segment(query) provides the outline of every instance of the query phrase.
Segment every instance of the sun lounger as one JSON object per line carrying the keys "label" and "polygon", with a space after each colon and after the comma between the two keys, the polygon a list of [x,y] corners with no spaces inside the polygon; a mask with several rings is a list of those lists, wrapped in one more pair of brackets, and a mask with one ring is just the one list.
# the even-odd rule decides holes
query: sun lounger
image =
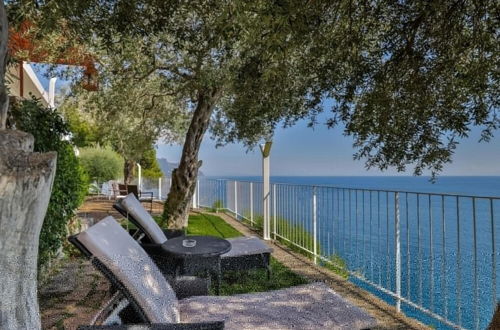
{"label": "sun lounger", "polygon": [[[227,239],[231,244],[231,250],[222,255],[221,266],[223,272],[231,270],[245,270],[257,268],[265,268],[270,276],[270,256],[272,249],[267,244],[257,237],[239,237]],[[160,245],[167,241],[167,235],[133,195],[129,194],[127,197],[115,203],[114,208],[138,227],[148,238],[150,242],[149,246],[145,247],[147,251],[162,251],[154,247],[154,245]]]}
{"label": "sun lounger", "polygon": [[[107,217],[85,231],[73,237],[72,242],[77,244],[91,255],[93,262],[113,283],[123,294],[142,325],[134,325],[134,329],[250,329],[254,330],[267,329],[366,329],[376,325],[375,320],[359,308],[352,305],[322,283],[316,283],[267,292],[229,296],[201,296],[178,300],[173,289],[152,260],[136,241],[111,217]],[[130,325],[112,327],[87,327],[84,329],[133,329]]]}

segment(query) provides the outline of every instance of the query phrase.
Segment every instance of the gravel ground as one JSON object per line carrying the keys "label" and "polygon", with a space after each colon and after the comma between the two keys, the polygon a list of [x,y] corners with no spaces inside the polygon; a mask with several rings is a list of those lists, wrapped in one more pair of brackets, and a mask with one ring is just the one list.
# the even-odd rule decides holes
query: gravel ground
{"label": "gravel ground", "polygon": [[39,300],[42,325],[42,329],[75,329],[80,325],[89,324],[92,319],[99,309],[103,302],[109,300],[109,285],[107,280],[91,265],[89,261],[82,258],[61,260],[57,270],[46,283],[43,283],[39,289]]}

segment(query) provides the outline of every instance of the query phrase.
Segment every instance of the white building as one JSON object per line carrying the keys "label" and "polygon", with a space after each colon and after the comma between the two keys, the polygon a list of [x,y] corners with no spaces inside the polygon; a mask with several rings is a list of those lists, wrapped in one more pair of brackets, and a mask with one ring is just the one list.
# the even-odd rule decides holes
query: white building
{"label": "white building", "polygon": [[45,90],[37,76],[33,70],[32,66],[27,62],[20,62],[22,63],[10,65],[7,77],[9,92],[11,96],[27,99],[33,96],[39,99],[41,103],[45,106],[53,108],[55,107],[55,83],[57,78],[51,78],[49,84],[49,91]]}

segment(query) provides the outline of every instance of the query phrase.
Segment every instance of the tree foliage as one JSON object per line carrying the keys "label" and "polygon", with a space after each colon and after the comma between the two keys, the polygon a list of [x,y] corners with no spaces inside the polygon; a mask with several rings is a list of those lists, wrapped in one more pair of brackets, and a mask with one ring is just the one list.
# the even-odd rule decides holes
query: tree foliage
{"label": "tree foliage", "polygon": [[[201,141],[211,121],[212,134],[219,144],[240,141],[252,148],[263,138],[270,138],[278,125],[288,126],[306,117],[314,126],[319,112],[330,110],[332,114],[325,124],[332,128],[340,121],[345,127],[344,134],[354,136],[355,158],[365,159],[367,167],[396,168],[403,172],[409,165],[417,175],[425,169],[437,174],[451,158],[458,138],[466,137],[472,125],[483,126],[483,139],[488,139],[498,127],[498,7],[495,2],[459,1],[430,2],[426,1],[321,1],[307,2],[296,0],[264,1],[194,1],[118,0],[105,2],[87,0],[77,2],[61,1],[49,11],[64,17],[67,29],[98,48],[123,57],[119,75],[145,79],[155,76],[163,91],[185,106],[192,114],[179,167],[172,175],[172,187],[164,209],[168,220],[186,219],[186,212],[199,166],[198,153]],[[324,99],[332,99],[333,109],[323,109]],[[130,56],[138,49],[141,56]]]}
{"label": "tree foliage", "polygon": [[76,147],[80,148],[98,145],[98,144],[103,143],[104,139],[103,134],[99,131],[98,127],[85,111],[80,110],[74,102],[66,102],[57,110],[61,112],[69,126],[72,136],[71,138]]}
{"label": "tree foliage", "polygon": [[76,209],[81,205],[86,194],[88,186],[88,180],[74,152],[72,143],[65,139],[70,132],[67,124],[56,111],[45,108],[36,100],[26,100],[14,104],[11,109],[10,126],[31,134],[35,137],[34,152],[40,152],[57,151],[57,167],[49,204],[40,235],[39,254],[39,266],[45,265],[58,252],[67,236],[67,224],[75,214]]}
{"label": "tree foliage", "polygon": [[142,175],[147,178],[153,179],[157,179],[163,177],[163,173],[157,160],[156,155],[156,150],[152,147],[143,153],[142,157],[139,161],[139,163],[142,167]]}
{"label": "tree foliage", "polygon": [[[411,165],[417,175],[425,168],[437,173],[450,160],[460,137],[465,138],[473,125],[484,128],[482,138],[487,141],[498,127],[499,85],[499,31],[498,6],[495,1],[421,1],[373,2],[344,0],[307,2],[290,0],[241,2],[221,1],[184,2],[151,0],[98,2],[93,0],[59,2],[57,11],[48,4],[49,12],[65,18],[69,29],[78,33],[79,38],[95,41],[96,34],[101,48],[120,50],[122,42],[131,36],[139,36],[143,41],[140,46],[146,61],[130,61],[130,70],[145,73],[160,69],[166,79],[165,90],[185,97],[195,104],[199,90],[217,86],[224,91],[216,103],[212,131],[220,144],[241,140],[249,146],[255,145],[262,136],[270,135],[277,125],[292,125],[297,119],[309,118],[314,126],[318,112],[330,110],[332,114],[325,124],[332,128],[339,122],[345,126],[345,134],[354,136],[357,151],[355,158],[365,159],[368,167],[375,166],[383,169],[393,166],[402,171]],[[323,109],[321,101],[329,98],[334,102],[333,109]]]}
{"label": "tree foliage", "polygon": [[91,181],[95,181],[99,183],[117,179],[121,177],[124,162],[121,156],[109,148],[103,148],[96,146],[98,147],[91,147],[81,148],[79,157],[82,165]]}
{"label": "tree foliage", "polygon": [[[101,88],[97,91],[90,92],[77,88],[72,97],[66,101],[63,107],[70,113],[75,109],[80,113],[80,117],[86,118],[86,123],[91,123],[91,128],[90,135],[82,131],[89,137],[111,146],[126,160],[125,167],[125,174],[130,175],[126,165],[138,162],[144,153],[151,149],[152,145],[158,140],[168,143],[179,141],[186,127],[187,115],[183,101],[162,90],[164,81],[158,74],[152,74],[145,77],[137,77],[137,71],[128,70],[131,63],[145,61],[139,41],[135,38],[120,44],[120,52],[114,53],[100,54],[99,84]],[[81,129],[90,128],[82,126],[78,121]]]}

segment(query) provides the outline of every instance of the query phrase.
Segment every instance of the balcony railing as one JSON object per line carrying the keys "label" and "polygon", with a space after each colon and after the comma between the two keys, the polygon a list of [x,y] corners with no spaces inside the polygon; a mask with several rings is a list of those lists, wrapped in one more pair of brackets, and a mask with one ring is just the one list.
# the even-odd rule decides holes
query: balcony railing
{"label": "balcony railing", "polygon": [[[395,305],[397,309],[438,327],[468,328],[477,329],[486,327],[497,303],[498,236],[500,229],[500,197],[478,196],[344,188],[340,187],[282,184],[270,184],[270,231],[271,237],[307,254],[317,263],[336,269],[342,274],[348,274],[351,281]],[[234,215],[237,219],[260,229],[263,224],[263,183],[226,180],[204,179],[199,182],[194,203],[203,207],[226,210]]]}

